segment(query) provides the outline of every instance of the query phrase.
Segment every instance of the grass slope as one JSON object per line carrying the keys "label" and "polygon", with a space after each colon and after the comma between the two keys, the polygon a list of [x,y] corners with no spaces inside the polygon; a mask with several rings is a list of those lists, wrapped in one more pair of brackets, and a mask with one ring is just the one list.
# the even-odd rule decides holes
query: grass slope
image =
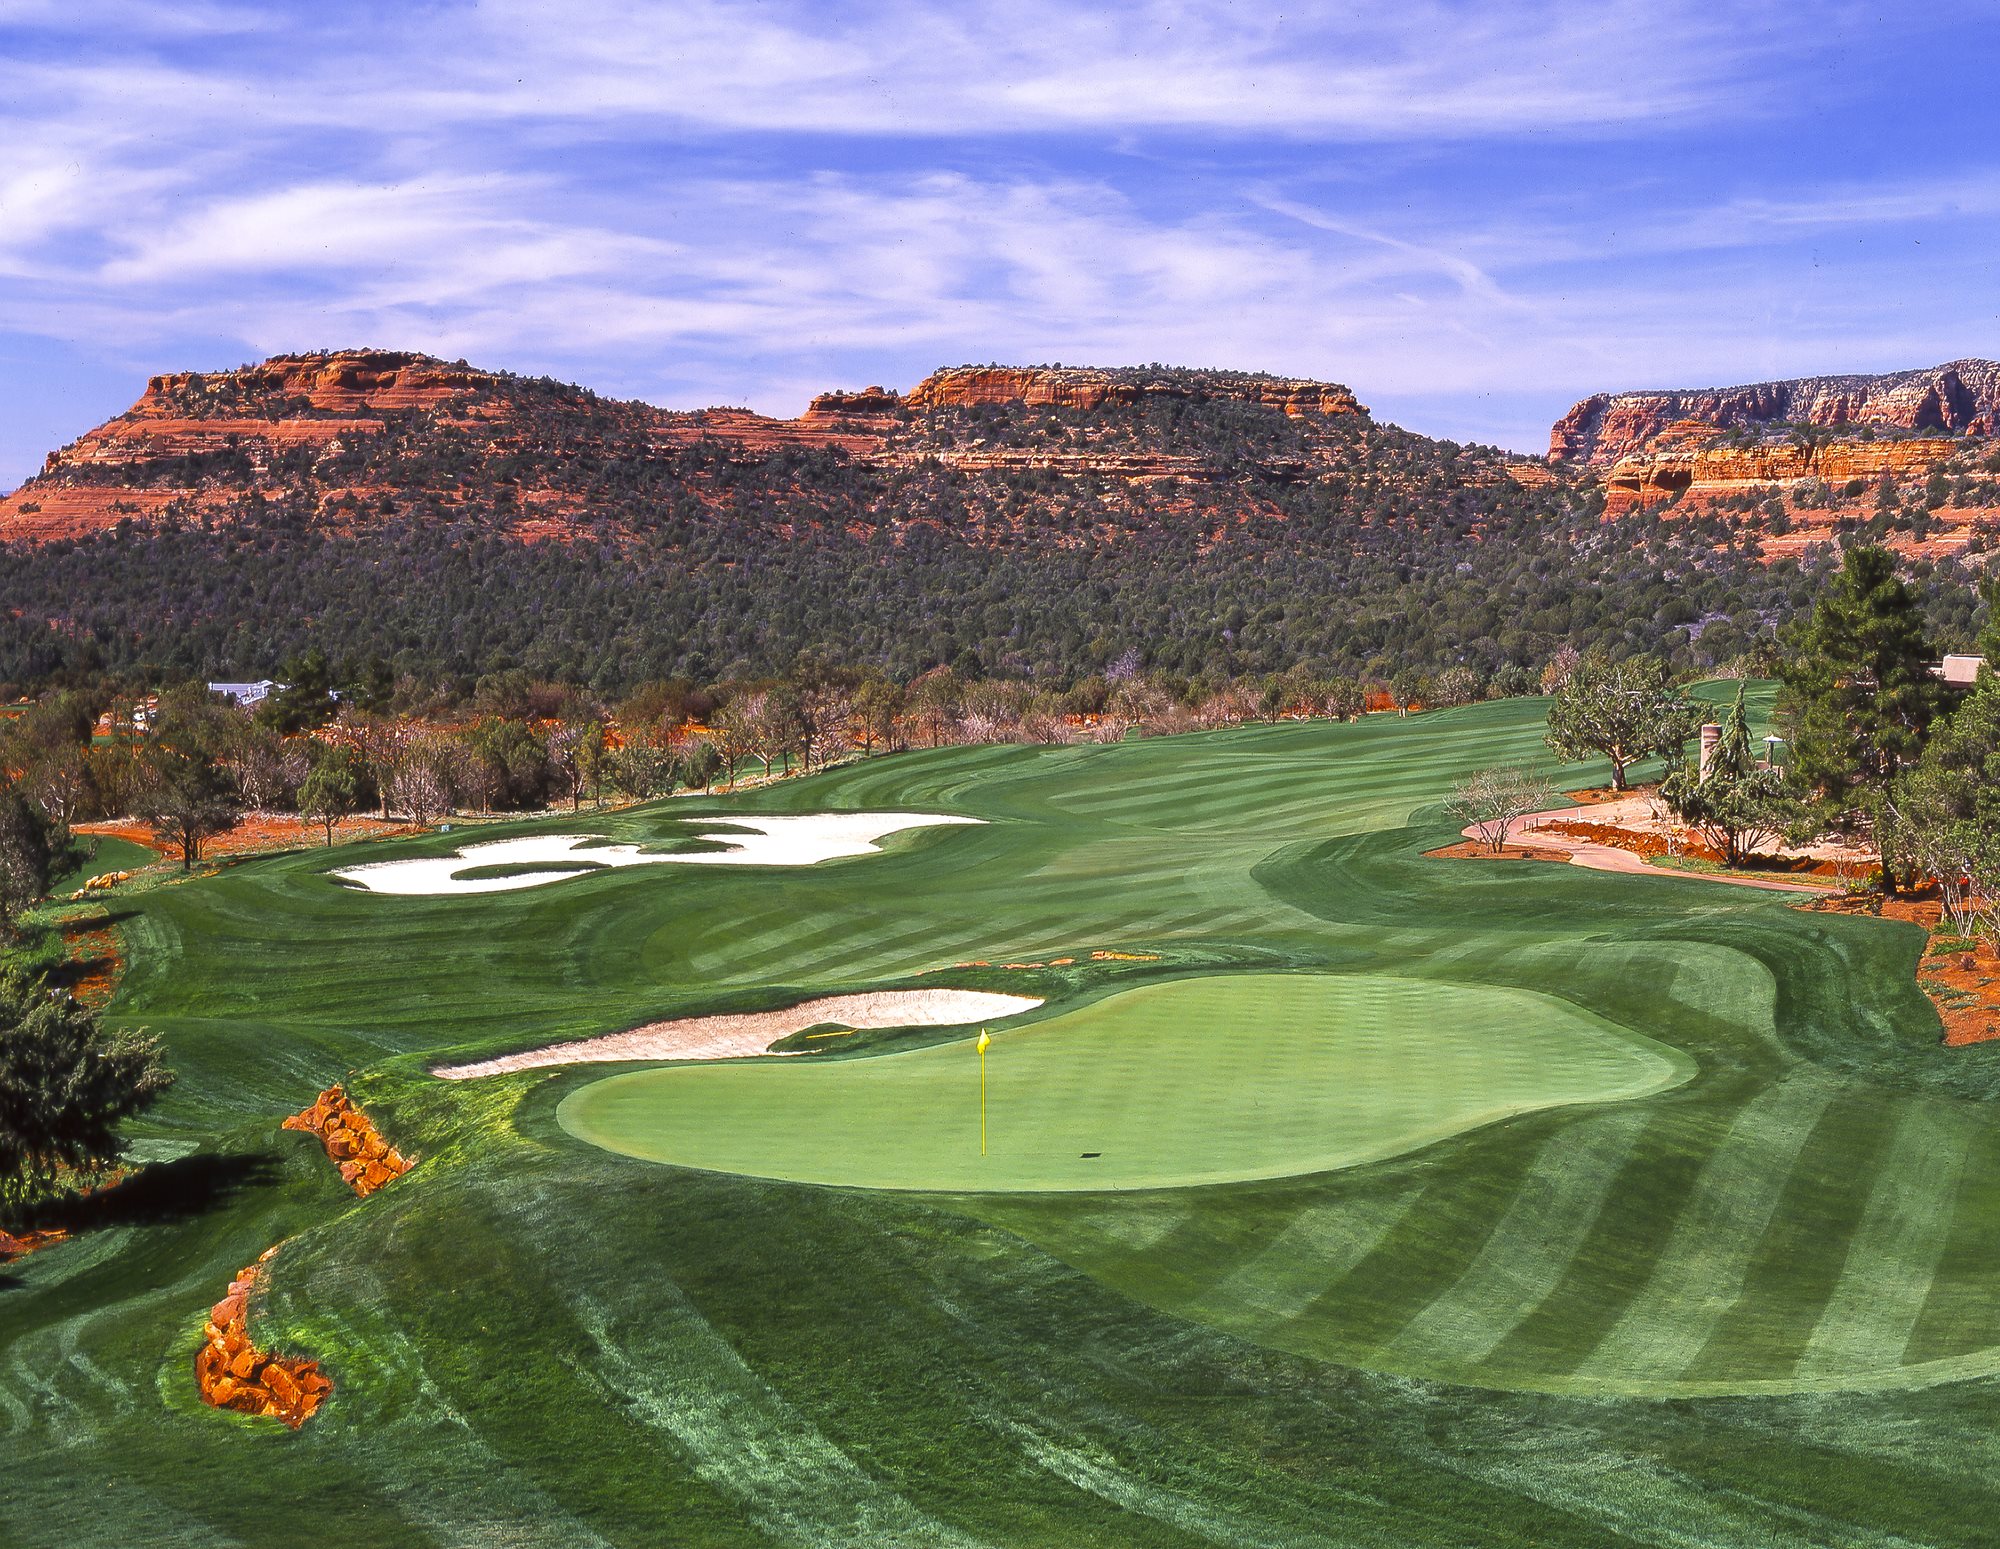
{"label": "grass slope", "polygon": [[135,842],[115,837],[102,836],[85,839],[86,859],[74,870],[52,880],[49,891],[52,896],[61,897],[79,888],[92,877],[114,872],[141,868],[161,859],[159,853]]}
{"label": "grass slope", "polygon": [[1322,1172],[1398,1154],[1476,1126],[1540,1108],[1641,1097],[1691,1075],[1692,1064],[1548,996],[1365,975],[1247,974],[1177,979],[1116,993],[1079,1009],[991,1037],[986,1153],[981,1154],[980,1062],[970,1039],[895,1054],[829,1063],[738,1062],[641,1070],[586,1085],[563,1102],[557,1119],[570,1134],[631,1157],[762,1177],[883,1189],[996,1192],[1160,1189]]}
{"label": "grass slope", "polygon": [[[685,812],[908,808],[986,817],[990,826],[899,835],[884,854],[795,873],[647,868],[471,900],[380,898],[326,880],[344,852],[301,851],[122,903],[131,969],[113,1015],[162,1032],[183,1078],[148,1138],[198,1148],[100,1203],[92,1230],[0,1275],[0,1541],[29,1545],[294,1543],[304,1522],[349,1544],[1665,1545],[1984,1545],[2000,1512],[1999,1267],[2000,1051],[1945,1051],[1912,975],[1920,934],[1694,880],[1425,860],[1451,779],[1476,765],[1540,757],[1537,705],[1504,704],[1348,727],[1284,726],[1082,749],[952,749],[876,761],[757,794],[558,826],[654,842]],[[554,1115],[601,1070],[441,1084],[424,1067],[683,1012],[765,1006],[842,989],[939,982],[1096,1000],[1159,979],[1285,969],[1543,993],[1691,1056],[1695,1077],[1652,1097],[1531,1112],[1376,1163],[1307,1177],[1147,1192],[927,1195],[819,1187],[643,1163],[577,1142]],[[255,1329],[326,1363],[337,1393],[300,1434],[202,1408],[189,1375],[202,1312],[233,1272],[282,1239]],[[310,1140],[274,1127],[328,1081],[344,1078],[419,1169],[365,1203],[348,1196]],[[859,1032],[826,1061],[957,1035]],[[1078,964],[1029,972],[949,967],[1059,957]],[[1158,959],[1090,962],[1093,948]]]}

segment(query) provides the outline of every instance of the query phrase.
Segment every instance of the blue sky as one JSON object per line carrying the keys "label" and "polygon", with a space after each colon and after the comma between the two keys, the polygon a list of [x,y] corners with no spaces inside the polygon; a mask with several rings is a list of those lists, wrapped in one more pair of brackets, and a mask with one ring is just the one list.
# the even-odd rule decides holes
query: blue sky
{"label": "blue sky", "polygon": [[910,385],[934,366],[969,361],[1225,365],[1344,381],[1383,416],[1428,433],[1540,452],[1551,420],[1588,391],[1896,368],[2000,352],[1999,7],[1605,0],[1587,4],[1230,5],[639,3],[634,0],[313,5],[0,0],[0,490],[33,472],[44,453],[128,405],[152,371],[222,368],[282,351],[352,345],[421,349],[680,407],[732,402],[787,415],[828,386]]}

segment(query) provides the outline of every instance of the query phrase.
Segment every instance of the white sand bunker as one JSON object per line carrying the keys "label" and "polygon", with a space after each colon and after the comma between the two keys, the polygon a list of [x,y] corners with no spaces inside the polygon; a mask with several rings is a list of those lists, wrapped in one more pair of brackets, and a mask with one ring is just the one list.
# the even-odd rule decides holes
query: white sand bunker
{"label": "white sand bunker", "polygon": [[[878,853],[877,840],[903,830],[934,826],[979,824],[983,820],[951,815],[865,812],[770,816],[720,816],[691,822],[721,824],[746,832],[702,833],[697,826],[689,835],[728,845],[729,849],[680,853],[650,853],[633,844],[612,844],[592,835],[541,835],[471,844],[449,856],[368,863],[337,870],[332,874],[378,894],[437,896],[509,891],[551,884],[607,868],[660,864],[759,866],[806,866],[832,859]],[[491,868],[521,868],[503,876],[467,877],[464,873]]]}
{"label": "white sand bunker", "polygon": [[649,1024],[629,1031],[571,1042],[467,1064],[435,1068],[433,1075],[455,1080],[578,1063],[648,1060],[711,1060],[769,1054],[771,1043],[815,1025],[828,1024],[854,1029],[917,1026],[954,1026],[1014,1016],[1042,1005],[1040,998],[950,988],[872,992],[819,998],[774,1011],[694,1017]]}

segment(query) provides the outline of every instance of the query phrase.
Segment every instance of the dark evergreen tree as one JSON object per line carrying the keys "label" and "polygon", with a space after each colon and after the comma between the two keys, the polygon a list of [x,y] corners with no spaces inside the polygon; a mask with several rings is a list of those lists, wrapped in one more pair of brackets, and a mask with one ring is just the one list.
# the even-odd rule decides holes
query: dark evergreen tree
{"label": "dark evergreen tree", "polygon": [[123,1151],[116,1126],[151,1104],[173,1082],[154,1039],[134,1033],[103,1034],[90,1013],[71,999],[0,985],[0,1212],[11,1218],[56,1189],[65,1173],[87,1173],[109,1167]]}
{"label": "dark evergreen tree", "polygon": [[1871,815],[1895,774],[1916,761],[1944,697],[1918,598],[1896,572],[1895,557],[1883,548],[1859,546],[1847,550],[1843,568],[1804,622],[1790,634],[1778,666],[1784,689],[1781,707],[1791,752],[1791,773],[1813,793],[1823,822],[1848,828]]}

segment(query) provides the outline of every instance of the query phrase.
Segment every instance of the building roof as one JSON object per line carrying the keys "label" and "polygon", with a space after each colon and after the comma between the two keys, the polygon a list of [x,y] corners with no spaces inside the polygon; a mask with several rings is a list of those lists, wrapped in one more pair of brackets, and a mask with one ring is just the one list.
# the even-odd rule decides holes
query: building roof
{"label": "building roof", "polygon": [[254,703],[260,701],[274,689],[282,686],[272,680],[258,680],[253,682],[210,682],[206,685],[209,691],[235,699],[240,703]]}

